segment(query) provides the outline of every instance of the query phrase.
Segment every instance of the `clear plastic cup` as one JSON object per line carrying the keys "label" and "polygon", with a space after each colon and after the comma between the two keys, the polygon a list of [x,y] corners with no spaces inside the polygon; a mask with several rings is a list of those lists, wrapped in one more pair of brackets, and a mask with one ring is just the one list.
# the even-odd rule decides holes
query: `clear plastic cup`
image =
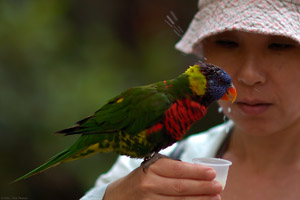
{"label": "clear plastic cup", "polygon": [[216,172],[216,176],[215,180],[219,181],[222,185],[223,189],[224,190],[226,183],[229,167],[231,164],[232,166],[232,162],[229,161],[224,159],[216,158],[196,158],[192,159],[193,163],[207,166],[213,168]]}

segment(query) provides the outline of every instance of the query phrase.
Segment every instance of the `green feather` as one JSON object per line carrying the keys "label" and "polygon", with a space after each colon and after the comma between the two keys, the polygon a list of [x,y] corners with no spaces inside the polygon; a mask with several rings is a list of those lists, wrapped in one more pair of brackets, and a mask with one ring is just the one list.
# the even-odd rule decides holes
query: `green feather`
{"label": "green feather", "polygon": [[83,135],[69,148],[59,153],[52,157],[45,163],[33,170],[21,177],[13,181],[13,183],[29,177],[55,166],[64,162],[72,161],[92,155],[96,153],[104,152],[108,152],[113,150],[113,139],[112,135],[103,134],[99,135],[97,134],[94,134],[90,135]]}

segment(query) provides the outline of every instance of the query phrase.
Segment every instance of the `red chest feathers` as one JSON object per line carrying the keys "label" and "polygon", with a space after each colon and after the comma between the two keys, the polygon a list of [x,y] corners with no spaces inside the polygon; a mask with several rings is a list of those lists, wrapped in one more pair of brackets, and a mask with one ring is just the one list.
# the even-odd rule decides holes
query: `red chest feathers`
{"label": "red chest feathers", "polygon": [[207,109],[206,107],[201,105],[197,102],[193,101],[189,99],[181,99],[183,100],[178,100],[174,103],[172,105],[166,112],[165,110],[165,118],[163,122],[164,125],[168,135],[169,135],[176,140],[180,140],[193,123],[205,116]]}

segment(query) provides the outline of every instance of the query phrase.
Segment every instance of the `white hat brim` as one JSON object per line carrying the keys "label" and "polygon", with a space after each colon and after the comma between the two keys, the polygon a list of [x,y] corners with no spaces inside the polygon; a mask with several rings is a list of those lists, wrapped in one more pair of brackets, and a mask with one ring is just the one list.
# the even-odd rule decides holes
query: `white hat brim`
{"label": "white hat brim", "polygon": [[200,9],[192,21],[188,29],[180,41],[176,44],[176,48],[181,51],[188,54],[195,53],[195,49],[201,42],[204,38],[226,31],[237,30],[262,34],[268,34],[288,37],[300,43],[300,7],[298,4],[277,0],[250,1],[244,0],[220,0],[207,4],[202,8],[200,4]]}

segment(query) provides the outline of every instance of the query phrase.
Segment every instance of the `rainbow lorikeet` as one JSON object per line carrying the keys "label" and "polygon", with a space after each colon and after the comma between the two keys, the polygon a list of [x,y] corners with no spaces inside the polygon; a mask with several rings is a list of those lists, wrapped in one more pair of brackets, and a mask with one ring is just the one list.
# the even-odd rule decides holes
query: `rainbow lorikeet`
{"label": "rainbow lorikeet", "polygon": [[234,101],[236,97],[236,90],[229,75],[222,69],[214,65],[202,63],[189,67],[185,72],[174,79],[160,82],[144,86],[130,88],[110,100],[91,116],[77,122],[75,126],[56,132],[64,135],[82,134],[79,138],[72,146],[52,157],[49,161],[18,179],[16,181],[23,179],[64,162],[86,157],[96,153],[107,152],[113,151],[119,154],[129,156],[135,158],[145,158],[144,162],[152,158],[161,150],[171,145],[182,138],[193,123],[200,119],[206,114],[208,106],[213,102],[220,99]]}

